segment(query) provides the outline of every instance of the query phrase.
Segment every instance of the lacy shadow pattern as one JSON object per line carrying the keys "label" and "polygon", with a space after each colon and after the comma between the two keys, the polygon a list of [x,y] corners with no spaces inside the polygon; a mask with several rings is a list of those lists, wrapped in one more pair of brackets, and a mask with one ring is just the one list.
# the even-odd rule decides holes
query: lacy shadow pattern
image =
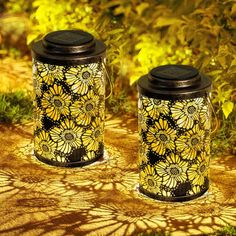
{"label": "lacy shadow pattern", "polygon": [[137,235],[146,231],[159,232],[169,232],[173,235],[200,235],[213,233],[217,229],[229,224],[236,226],[236,212],[235,205],[236,195],[235,184],[236,170],[232,157],[227,157],[227,166],[221,161],[224,157],[212,159],[210,169],[210,190],[201,197],[191,201],[182,203],[170,203],[158,201],[147,197],[137,191],[139,178],[138,173],[138,134],[136,130],[137,124],[135,120],[125,118],[121,120],[109,116],[106,122],[105,139],[105,154],[104,158],[88,166],[80,168],[66,168],[50,166],[38,161],[33,154],[32,134],[33,130],[32,125],[13,127],[1,127],[0,140],[1,140],[0,151],[2,155],[0,161],[0,235]]}

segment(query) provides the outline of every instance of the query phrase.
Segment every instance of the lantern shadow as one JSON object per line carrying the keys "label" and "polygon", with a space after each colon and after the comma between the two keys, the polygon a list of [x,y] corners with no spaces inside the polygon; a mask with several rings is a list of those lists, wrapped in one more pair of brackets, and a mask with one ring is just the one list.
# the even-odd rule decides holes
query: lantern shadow
{"label": "lantern shadow", "polygon": [[[214,160],[211,169],[211,179],[210,190],[200,198],[185,203],[175,203],[163,202],[151,199],[139,193],[136,187],[138,183],[137,152],[137,133],[132,134],[128,132],[126,128],[121,127],[122,122],[118,119],[107,123],[105,141],[105,158],[97,163],[81,168],[62,168],[47,165],[38,161],[32,154],[32,145],[31,126],[23,127],[25,133],[19,128],[13,130],[5,128],[0,140],[5,142],[0,147],[2,154],[0,161],[0,235],[41,235],[45,234],[58,235],[134,235],[144,232],[171,232],[171,235],[189,235],[196,234],[200,235],[212,233],[219,228],[229,224],[234,225],[236,217],[234,184],[235,172],[230,169],[225,170],[224,163]],[[9,144],[3,134],[8,135]]]}

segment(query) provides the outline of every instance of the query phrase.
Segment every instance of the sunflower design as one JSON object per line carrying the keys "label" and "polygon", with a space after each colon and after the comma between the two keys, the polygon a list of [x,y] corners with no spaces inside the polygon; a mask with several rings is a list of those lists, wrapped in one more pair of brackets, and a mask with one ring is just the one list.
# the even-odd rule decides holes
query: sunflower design
{"label": "sunflower design", "polygon": [[38,73],[37,65],[38,63],[34,58],[32,61],[32,73],[33,75],[37,75]]}
{"label": "sunflower design", "polygon": [[188,163],[182,160],[181,159],[179,156],[172,153],[165,159],[167,160],[163,161],[162,161],[155,165],[155,169],[159,176],[160,175],[163,179],[162,184],[170,188],[172,188],[176,187],[179,182],[183,182],[187,180],[186,169],[187,171]]}
{"label": "sunflower design", "polygon": [[199,114],[203,100],[203,98],[198,98],[189,100],[181,101],[177,101],[171,108],[172,116],[175,121],[176,119],[178,126],[184,128],[189,129],[193,127],[195,120],[196,122],[199,118]]}
{"label": "sunflower design", "polygon": [[97,74],[99,66],[98,65],[100,64],[96,63],[90,63],[92,64],[82,65],[78,66],[69,68],[65,74],[66,80],[69,85],[73,87],[72,88],[73,92],[83,95],[87,93],[89,89],[89,86],[100,83],[99,82],[99,78],[100,80],[99,74]]}
{"label": "sunflower design", "polygon": [[55,156],[50,160],[57,162],[64,163],[68,162],[67,158],[63,155],[55,154]]}
{"label": "sunflower design", "polygon": [[119,201],[108,201],[107,199],[105,204],[103,203],[94,208],[90,208],[88,212],[88,221],[78,226],[85,235],[91,236],[98,235],[112,235],[116,236],[121,235],[138,235],[138,232],[148,232],[152,230],[159,229],[167,227],[166,218],[153,206],[155,205],[147,204],[145,201],[129,199],[124,198],[120,193],[117,197],[119,198]]}
{"label": "sunflower design", "polygon": [[[96,94],[98,94],[100,96],[105,96],[105,78],[102,70],[98,71],[97,70],[96,78],[93,84],[94,87],[93,88]],[[100,79],[97,79],[98,78]]]}
{"label": "sunflower design", "polygon": [[103,141],[103,122],[101,122],[101,119],[97,117],[94,121],[91,122],[91,126],[83,133],[82,138],[83,145],[86,146],[89,151],[97,151],[99,148],[100,143]]}
{"label": "sunflower design", "polygon": [[79,148],[81,144],[81,142],[80,138],[83,131],[83,129],[75,124],[72,120],[67,119],[63,121],[59,127],[57,127],[53,128],[50,132],[52,138],[55,143],[57,143],[57,150],[58,150],[64,153],[70,153],[73,147],[74,148]]}
{"label": "sunflower design", "polygon": [[144,142],[142,140],[140,141],[139,152],[139,164],[141,165],[148,162],[147,153],[148,155],[149,148],[148,150],[148,145]]}
{"label": "sunflower design", "polygon": [[188,174],[189,178],[192,182],[194,185],[198,185],[201,186],[204,184],[205,178],[206,177],[208,176],[209,158],[207,154],[205,152],[201,152],[201,154],[197,157],[196,161],[188,170]]}
{"label": "sunflower design", "polygon": [[140,183],[143,189],[144,189],[152,193],[156,194],[158,193],[160,189],[159,189],[161,181],[161,179],[157,174],[152,166],[148,165],[142,170],[141,169],[140,178]]}
{"label": "sunflower design", "polygon": [[50,88],[48,92],[44,93],[42,100],[42,107],[45,109],[46,113],[47,116],[56,121],[60,119],[61,115],[65,115],[65,116],[69,114],[69,108],[68,108],[72,97],[64,92],[62,87],[56,84],[54,84],[54,86]]}
{"label": "sunflower design", "polygon": [[164,155],[165,154],[167,149],[173,150],[175,148],[174,141],[174,140],[176,136],[176,132],[175,130],[170,128],[167,121],[161,118],[160,117],[159,121],[155,122],[154,126],[149,128],[149,129],[147,132],[147,141],[153,151],[160,155]]}
{"label": "sunflower design", "polygon": [[[218,224],[222,227],[226,225],[234,225],[235,227],[235,220],[236,216],[235,203],[234,201],[234,204],[228,204],[228,203],[227,199],[225,202],[221,202],[213,201],[207,204],[197,204],[195,205],[196,209],[194,209],[195,214],[192,217],[193,222],[204,222],[204,226],[205,225],[210,228],[215,224],[217,224],[214,222],[219,222]],[[212,234],[212,231],[209,231],[209,235]],[[199,231],[199,234],[202,234],[202,231]],[[229,232],[228,235],[229,235],[231,234]],[[235,235],[234,233],[231,235]]]}
{"label": "sunflower design", "polygon": [[92,90],[85,95],[80,97],[80,99],[74,102],[70,108],[71,114],[74,117],[76,117],[76,122],[79,124],[84,125],[88,125],[91,121],[92,117],[98,116],[99,110],[99,96],[95,95]]}
{"label": "sunflower design", "polygon": [[33,75],[33,83],[34,91],[37,96],[41,96],[42,93],[41,88],[42,84],[40,80],[39,80],[37,76]]}
{"label": "sunflower design", "polygon": [[22,168],[19,168],[17,171],[13,168],[4,168],[0,170],[0,194],[7,194],[7,198],[9,201],[12,197],[16,196],[20,197],[25,190],[29,190],[31,191],[36,189],[36,187],[38,191],[45,191],[48,186],[47,181],[52,181],[55,177],[56,176],[52,173],[48,172],[44,169],[36,168],[32,168],[32,164],[30,167],[26,165]]}
{"label": "sunflower design", "polygon": [[184,159],[188,159],[191,160],[195,158],[198,150],[199,152],[203,147],[204,134],[204,130],[199,129],[199,127],[200,126],[196,125],[192,129],[185,133],[185,135],[180,136],[176,141],[176,146],[178,151],[182,153],[181,154]]}
{"label": "sunflower design", "polygon": [[138,125],[139,129],[139,132],[146,131],[147,131],[147,125],[146,121],[147,123],[147,118],[145,114],[145,110],[143,109],[139,109],[138,112],[138,117],[139,127]]}
{"label": "sunflower design", "polygon": [[188,191],[188,195],[193,195],[201,192],[202,191],[200,186],[198,185],[194,185],[190,188],[192,189]]}
{"label": "sunflower design", "polygon": [[39,81],[40,81],[41,84],[43,82],[42,78],[39,73],[38,68],[38,62],[33,59],[32,70],[33,78],[34,78]]}
{"label": "sunflower design", "polygon": [[100,102],[98,110],[99,112],[99,114],[98,114],[101,119],[101,120],[105,120],[105,99],[100,97],[99,99],[100,99],[99,103]]}
{"label": "sunflower design", "polygon": [[59,66],[37,62],[37,64],[36,65],[38,74],[46,84],[51,85],[53,84],[54,80],[55,79],[62,80],[63,78],[63,70],[62,72],[63,67],[61,66]]}
{"label": "sunflower design", "polygon": [[81,186],[79,187],[85,186],[91,190],[92,192],[96,192],[96,190],[99,190],[105,193],[107,191],[117,190],[119,191],[128,193],[129,191],[133,191],[135,185],[138,181],[138,176],[136,172],[128,170],[125,170],[121,168],[113,167],[113,168],[109,165],[104,165],[104,163],[100,165],[97,162],[96,166],[88,166],[83,168],[85,168],[83,174],[75,178],[73,182],[76,186]]}
{"label": "sunflower design", "polygon": [[[67,184],[65,184],[66,180],[56,179],[58,180],[53,182],[45,180],[42,184],[45,185],[45,189],[40,190],[40,188],[36,187],[31,190],[25,191],[21,188],[18,195],[16,191],[10,199],[8,196],[8,201],[1,201],[1,230],[6,229],[10,231],[10,235],[20,235],[25,234],[21,230],[16,230],[13,228],[19,228],[21,224],[25,225],[29,225],[28,231],[26,234],[30,235],[35,235],[39,234],[36,231],[40,232],[45,230],[45,226],[42,224],[37,225],[37,231],[35,228],[35,224],[38,224],[38,222],[47,222],[52,219],[59,220],[62,214],[68,214],[68,212],[73,212],[77,211],[81,213],[90,209],[94,208],[93,201],[95,201],[96,197],[95,193],[90,193],[82,190],[76,191],[77,189],[73,187],[73,190],[69,189]],[[48,231],[50,235],[57,235],[54,229],[49,229]],[[82,222],[77,219],[75,224],[81,224]],[[9,214],[4,213],[5,208]],[[62,233],[66,232],[66,230],[61,231]],[[50,178],[50,175],[46,176]],[[21,214],[18,213],[20,210]],[[13,229],[9,228],[12,227]]]}
{"label": "sunflower design", "polygon": [[42,119],[44,115],[41,109],[39,109],[36,105],[35,103],[34,105],[35,109],[34,110],[34,119],[35,123],[33,124],[35,124],[35,128],[42,128]]}
{"label": "sunflower design", "polygon": [[44,130],[43,130],[38,134],[40,135],[36,135],[34,143],[37,154],[45,158],[49,159],[53,159],[55,157],[54,152],[56,148],[56,144],[50,139],[50,135]]}
{"label": "sunflower design", "polygon": [[84,154],[81,159],[83,161],[87,161],[92,160],[96,158],[96,152],[92,150],[93,151],[88,151],[85,156]]}
{"label": "sunflower design", "polygon": [[204,142],[204,151],[206,152],[207,156],[210,156],[211,145],[210,136],[209,134],[207,135],[206,136]]}
{"label": "sunflower design", "polygon": [[203,104],[200,111],[199,115],[200,117],[200,121],[203,125],[204,129],[205,129],[209,130],[211,127],[211,113],[210,109],[209,104]]}
{"label": "sunflower design", "polygon": [[168,101],[152,98],[147,98],[149,97],[142,96],[142,102],[144,107],[145,107],[144,109],[147,114],[148,115],[152,118],[154,119],[158,119],[161,113],[162,114],[167,115],[169,111],[168,105]]}
{"label": "sunflower design", "polygon": [[173,197],[172,192],[171,194],[171,189],[170,188],[166,188],[164,185],[164,189],[163,187],[160,192],[162,194],[159,194],[165,197]]}

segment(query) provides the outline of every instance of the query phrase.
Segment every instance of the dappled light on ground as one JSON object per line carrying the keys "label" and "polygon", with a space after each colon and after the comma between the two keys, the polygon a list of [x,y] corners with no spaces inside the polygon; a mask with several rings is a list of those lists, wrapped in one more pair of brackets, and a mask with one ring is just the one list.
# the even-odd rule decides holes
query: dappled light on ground
{"label": "dappled light on ground", "polygon": [[33,155],[32,132],[33,132],[32,123],[24,126],[0,126],[0,151],[1,155],[0,162],[0,235],[40,235],[44,234],[53,235],[133,235],[150,230],[161,232],[171,232],[171,235],[201,235],[211,233],[225,225],[236,225],[236,212],[235,205],[236,195],[235,186],[236,168],[233,156],[213,159],[211,163],[211,181],[210,190],[201,197],[192,201],[181,203],[170,203],[153,200],[144,196],[137,191],[138,177],[137,159],[138,143],[137,125],[135,119],[128,119],[121,120],[110,116],[106,121],[105,142],[106,149],[104,158],[93,164],[82,168],[68,169],[45,165],[37,160]]}

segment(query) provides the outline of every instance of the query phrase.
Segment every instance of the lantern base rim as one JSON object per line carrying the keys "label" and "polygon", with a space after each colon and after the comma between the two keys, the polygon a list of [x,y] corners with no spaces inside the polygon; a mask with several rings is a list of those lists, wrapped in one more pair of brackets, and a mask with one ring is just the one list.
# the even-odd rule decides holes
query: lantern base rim
{"label": "lantern base rim", "polygon": [[196,194],[191,195],[187,196],[172,197],[168,197],[157,195],[153,193],[151,193],[146,190],[141,187],[143,186],[139,186],[138,191],[139,189],[139,192],[147,196],[156,200],[170,202],[180,202],[192,200],[197,198],[201,196],[208,191],[209,187],[208,185],[203,191],[202,191]]}
{"label": "lantern base rim", "polygon": [[81,167],[86,166],[93,163],[97,161],[101,158],[103,157],[103,153],[100,154],[96,157],[92,159],[87,161],[71,162],[61,162],[50,160],[46,158],[43,157],[35,152],[34,151],[34,156],[40,161],[46,164],[48,164],[52,166],[63,167],[70,167],[68,168]]}

